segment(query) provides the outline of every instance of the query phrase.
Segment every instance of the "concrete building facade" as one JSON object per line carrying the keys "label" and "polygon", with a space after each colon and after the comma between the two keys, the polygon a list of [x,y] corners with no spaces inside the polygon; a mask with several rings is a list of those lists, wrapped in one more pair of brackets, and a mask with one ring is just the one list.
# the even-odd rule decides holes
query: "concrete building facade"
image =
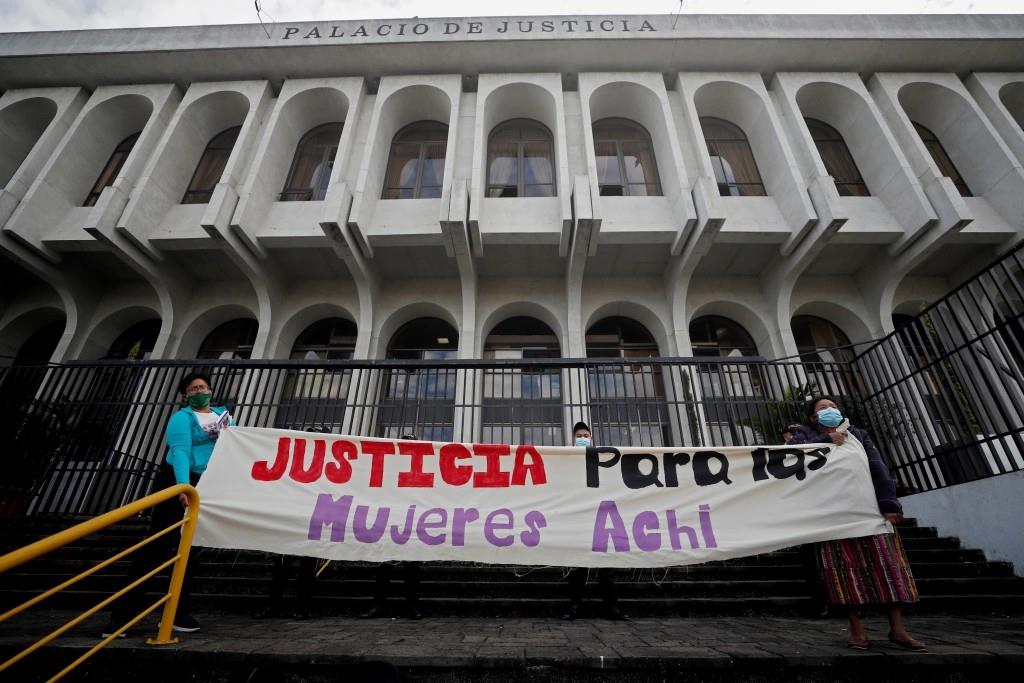
{"label": "concrete building facade", "polygon": [[627,319],[646,330],[654,356],[753,355],[775,358],[877,338],[894,329],[893,315],[912,314],[1024,236],[1024,16],[830,17],[599,16],[359,21],[0,35],[0,354],[5,364],[40,353],[53,362],[124,357],[126,332],[136,329],[148,358],[232,357],[287,358],[307,347],[302,336],[321,320],[350,322],[331,344],[354,358],[386,358],[411,321],[439,318],[454,332],[436,350],[465,360],[516,349],[496,338],[551,336],[547,350],[563,357],[586,357],[603,321]]}

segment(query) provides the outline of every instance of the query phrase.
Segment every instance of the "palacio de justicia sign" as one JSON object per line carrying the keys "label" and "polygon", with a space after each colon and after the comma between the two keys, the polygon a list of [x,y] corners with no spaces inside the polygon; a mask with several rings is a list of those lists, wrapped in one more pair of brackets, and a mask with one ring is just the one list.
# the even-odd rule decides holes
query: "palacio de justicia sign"
{"label": "palacio de justicia sign", "polygon": [[349,22],[318,24],[286,25],[279,26],[279,37],[284,40],[316,40],[350,38],[397,38],[409,36],[419,37],[428,36],[436,38],[474,36],[501,36],[511,34],[556,34],[560,37],[589,34],[616,34],[655,33],[670,27],[659,28],[654,25],[658,18],[622,17],[527,19],[518,18],[514,19],[496,17],[492,18],[445,20],[384,20],[368,22]]}

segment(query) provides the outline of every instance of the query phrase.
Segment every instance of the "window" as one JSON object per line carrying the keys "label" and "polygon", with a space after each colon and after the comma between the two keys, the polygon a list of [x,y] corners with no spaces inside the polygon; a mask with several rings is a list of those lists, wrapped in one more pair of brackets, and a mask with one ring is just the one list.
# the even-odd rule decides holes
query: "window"
{"label": "window", "polygon": [[712,166],[721,196],[766,196],[766,192],[752,151],[746,136],[741,129],[728,121],[711,117],[701,117],[700,121]]}
{"label": "window", "polygon": [[[452,367],[435,367],[411,366],[407,368],[386,370],[384,374],[384,397],[379,413],[377,437],[397,438],[410,433],[420,439],[438,441],[451,441],[453,436],[456,369]],[[458,333],[448,322],[435,318],[419,318],[403,325],[393,336],[387,351],[387,358],[399,360],[440,360],[455,359],[458,347]]]}
{"label": "window", "polygon": [[290,356],[291,360],[346,360],[352,358],[354,351],[357,333],[356,325],[351,321],[340,318],[329,318],[314,323],[308,327],[299,335],[294,344]]}
{"label": "window", "polygon": [[794,317],[791,322],[791,326],[798,352],[803,362],[836,362],[852,360],[851,342],[845,333],[838,327],[825,319],[813,316],[803,315]]}
{"label": "window", "polygon": [[593,123],[593,132],[600,196],[658,196],[662,194],[653,148],[647,131],[635,122],[626,119],[610,118]]}
{"label": "window", "polygon": [[395,135],[391,146],[382,199],[405,199],[440,198],[443,182],[448,130],[448,125],[432,121],[422,121],[408,126]]}
{"label": "window", "polygon": [[506,122],[496,127],[491,134],[488,146],[487,197],[549,197],[555,194],[552,136],[546,128],[535,121],[521,119]]}
{"label": "window", "polygon": [[257,320],[240,318],[224,323],[213,330],[201,344],[197,357],[201,359],[245,359],[250,358],[257,333],[258,325]]}
{"label": "window", "polygon": [[961,195],[965,197],[972,197],[972,193],[938,138],[931,130],[916,122],[912,122],[914,127],[942,175],[951,179]]}
{"label": "window", "polygon": [[142,321],[133,325],[120,334],[111,345],[105,357],[108,360],[140,360],[147,359],[155,346],[161,326],[161,320],[157,318]]}
{"label": "window", "polygon": [[299,142],[285,185],[279,197],[279,201],[322,201],[326,195],[344,123],[338,122],[321,125],[307,132]]}
{"label": "window", "polygon": [[221,177],[234,146],[241,127],[237,126],[223,131],[211,139],[203,153],[181,202],[183,204],[205,204],[209,203],[214,189]]}
{"label": "window", "polygon": [[742,326],[725,317],[710,315],[697,318],[690,323],[689,332],[691,343],[695,357],[720,357],[753,356],[758,355],[756,346],[751,336]]}
{"label": "window", "polygon": [[[561,372],[559,368],[511,366],[485,369],[483,378],[482,441],[489,443],[531,444],[538,445],[563,445],[567,443],[563,430],[561,388]],[[507,319],[493,328],[486,338],[483,358],[498,360],[523,360],[561,357],[558,338],[547,325],[534,318],[521,316]]]}
{"label": "window", "polygon": [[275,417],[275,426],[288,429],[305,430],[313,427],[333,432],[342,428],[352,373],[352,367],[326,366],[317,361],[352,359],[358,331],[354,322],[340,318],[327,318],[311,324],[296,338],[289,359],[311,362],[309,366],[297,366],[287,371],[282,399]]}
{"label": "window", "polygon": [[95,206],[104,188],[112,185],[137,141],[142,131],[124,139],[114,150],[83,203],[84,208]]}
{"label": "window", "polygon": [[[670,444],[670,429],[663,376],[660,367],[647,364],[621,362],[591,366],[588,370],[588,385],[592,427],[596,444],[601,445],[630,446],[662,446]],[[585,336],[587,357],[632,360],[659,356],[657,344],[644,326],[628,318],[610,317],[601,320],[590,327]]]}
{"label": "window", "polygon": [[836,129],[821,121],[810,118],[804,118],[828,174],[832,177],[840,196],[855,196],[864,197],[871,195],[842,136]]}
{"label": "window", "polygon": [[852,388],[856,386],[856,377],[851,373],[847,364],[855,358],[850,340],[842,330],[827,320],[813,316],[804,315],[792,317],[791,328],[800,358],[808,380],[808,384],[813,387],[813,391],[831,395],[844,396],[852,395]]}

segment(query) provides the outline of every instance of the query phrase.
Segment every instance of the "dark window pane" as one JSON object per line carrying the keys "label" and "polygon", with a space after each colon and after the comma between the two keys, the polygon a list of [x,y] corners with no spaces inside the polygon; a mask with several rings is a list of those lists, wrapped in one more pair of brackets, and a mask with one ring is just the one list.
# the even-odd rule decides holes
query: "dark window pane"
{"label": "dark window pane", "polygon": [[600,185],[621,185],[622,181],[616,142],[597,142],[595,146],[598,180]]}
{"label": "dark window pane", "polygon": [[840,133],[829,125],[814,119],[807,118],[805,120],[827,172],[834,179],[838,193],[842,196],[870,196],[866,185],[847,146]]}
{"label": "dark window pane", "polygon": [[974,196],[951,159],[948,155],[941,142],[933,132],[924,126],[915,122],[914,127],[924,143],[940,172],[945,176],[951,179],[962,196],[969,197]]}
{"label": "dark window pane", "polygon": [[337,149],[344,123],[331,123],[320,126],[308,132],[299,142],[286,184],[279,197],[279,201],[321,201],[326,195]]}
{"label": "dark window pane", "polygon": [[113,184],[138,139],[140,133],[135,133],[124,140],[117,146],[105,165],[83,203],[83,207],[93,207],[104,189]]}
{"label": "dark window pane", "polygon": [[594,124],[595,154],[601,196],[657,196],[661,193],[654,153],[647,132],[636,123],[623,119],[605,119]]}
{"label": "dark window pane", "polygon": [[382,197],[388,199],[437,198],[441,196],[447,140],[447,126],[436,122],[421,122],[407,127],[397,134],[392,143]]}
{"label": "dark window pane", "polygon": [[700,121],[714,172],[721,196],[762,196],[766,194],[751,148],[745,134],[736,126],[724,120],[711,117],[701,117]]}

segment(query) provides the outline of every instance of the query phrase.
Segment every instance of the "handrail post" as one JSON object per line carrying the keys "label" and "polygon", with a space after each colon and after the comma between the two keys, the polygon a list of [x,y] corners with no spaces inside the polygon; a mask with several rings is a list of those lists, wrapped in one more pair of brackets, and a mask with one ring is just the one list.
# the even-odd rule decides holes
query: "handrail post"
{"label": "handrail post", "polygon": [[186,509],[186,522],[182,529],[178,549],[177,558],[172,571],[169,589],[169,598],[164,606],[157,636],[146,640],[148,645],[166,645],[178,643],[179,639],[173,635],[173,626],[179,602],[189,555],[199,513],[200,502],[198,492],[191,486],[185,492],[188,499],[188,505]]}

